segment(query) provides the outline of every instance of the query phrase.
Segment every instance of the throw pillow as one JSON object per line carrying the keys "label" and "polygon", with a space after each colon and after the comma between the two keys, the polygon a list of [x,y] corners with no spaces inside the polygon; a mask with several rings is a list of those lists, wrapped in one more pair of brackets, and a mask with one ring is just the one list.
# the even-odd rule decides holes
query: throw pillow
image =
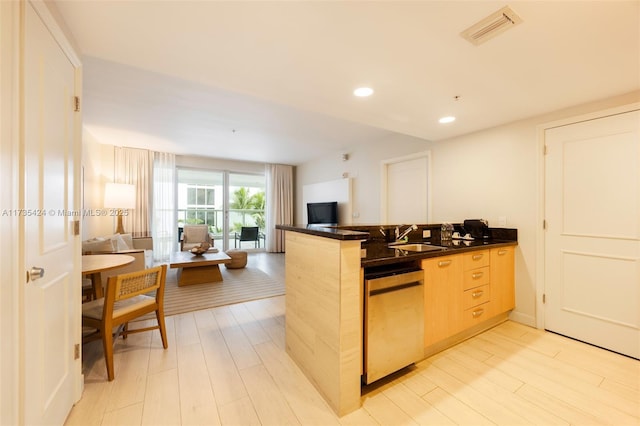
{"label": "throw pillow", "polygon": [[83,253],[114,252],[114,247],[113,243],[111,239],[99,238],[94,238],[94,239],[83,242],[82,247]]}
{"label": "throw pillow", "polygon": [[129,248],[125,242],[120,234],[114,234],[111,238],[115,251],[118,251],[129,250]]}
{"label": "throw pillow", "polygon": [[127,247],[128,250],[131,250],[135,248],[133,244],[132,234],[130,233],[126,233],[128,234],[120,234],[120,236]]}

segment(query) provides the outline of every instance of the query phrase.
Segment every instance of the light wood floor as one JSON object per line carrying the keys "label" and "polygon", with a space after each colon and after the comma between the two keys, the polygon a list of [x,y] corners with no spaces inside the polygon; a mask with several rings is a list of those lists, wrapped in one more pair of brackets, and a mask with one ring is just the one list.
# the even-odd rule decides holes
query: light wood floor
{"label": "light wood floor", "polygon": [[[169,349],[163,351],[157,331],[132,335],[125,341],[119,339],[115,349],[115,380],[108,383],[100,342],[94,342],[83,347],[85,383],[83,397],[73,409],[66,425],[210,425],[278,425],[293,424],[316,425],[407,425],[411,424],[510,425],[528,424],[543,425],[640,425],[640,362],[620,355],[510,321],[432,357],[366,390],[361,409],[342,418],[337,417],[284,351],[284,296],[167,317]],[[251,254],[250,259],[275,278],[284,279],[283,255]]]}

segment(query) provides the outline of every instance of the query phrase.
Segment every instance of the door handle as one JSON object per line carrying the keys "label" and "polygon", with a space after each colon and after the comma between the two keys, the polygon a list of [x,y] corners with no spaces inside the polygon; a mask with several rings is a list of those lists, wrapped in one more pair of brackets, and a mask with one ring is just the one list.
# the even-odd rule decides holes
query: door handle
{"label": "door handle", "polygon": [[31,267],[31,268],[27,273],[27,282],[32,281],[34,281],[43,277],[45,272],[44,268],[36,267]]}

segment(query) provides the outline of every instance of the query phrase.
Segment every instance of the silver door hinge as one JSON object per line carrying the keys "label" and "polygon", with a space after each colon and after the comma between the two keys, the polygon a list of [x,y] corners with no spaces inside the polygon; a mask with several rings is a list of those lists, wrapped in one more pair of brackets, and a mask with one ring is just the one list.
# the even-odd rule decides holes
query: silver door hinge
{"label": "silver door hinge", "polygon": [[75,344],[74,347],[74,360],[76,360],[80,358],[80,344]]}
{"label": "silver door hinge", "polygon": [[547,155],[547,145],[544,145],[543,148],[543,155]]}
{"label": "silver door hinge", "polygon": [[543,229],[546,230],[547,228],[547,224],[546,220],[543,220]]}
{"label": "silver door hinge", "polygon": [[546,294],[543,294],[542,296],[542,300],[543,304],[546,303]]}
{"label": "silver door hinge", "polygon": [[79,112],[80,110],[80,98],[78,96],[74,96],[74,110],[75,112]]}
{"label": "silver door hinge", "polygon": [[80,221],[78,220],[74,220],[73,223],[73,235],[76,236],[80,234]]}

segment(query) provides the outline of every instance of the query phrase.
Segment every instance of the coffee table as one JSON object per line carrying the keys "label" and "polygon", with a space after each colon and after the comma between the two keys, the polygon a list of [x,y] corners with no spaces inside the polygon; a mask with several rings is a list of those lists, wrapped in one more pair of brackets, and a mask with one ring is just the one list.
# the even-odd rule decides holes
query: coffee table
{"label": "coffee table", "polygon": [[184,286],[196,284],[219,282],[223,281],[223,277],[219,268],[219,264],[231,263],[231,258],[223,252],[208,252],[201,255],[195,255],[188,251],[171,252],[170,259],[170,268],[178,268],[178,286]]}

